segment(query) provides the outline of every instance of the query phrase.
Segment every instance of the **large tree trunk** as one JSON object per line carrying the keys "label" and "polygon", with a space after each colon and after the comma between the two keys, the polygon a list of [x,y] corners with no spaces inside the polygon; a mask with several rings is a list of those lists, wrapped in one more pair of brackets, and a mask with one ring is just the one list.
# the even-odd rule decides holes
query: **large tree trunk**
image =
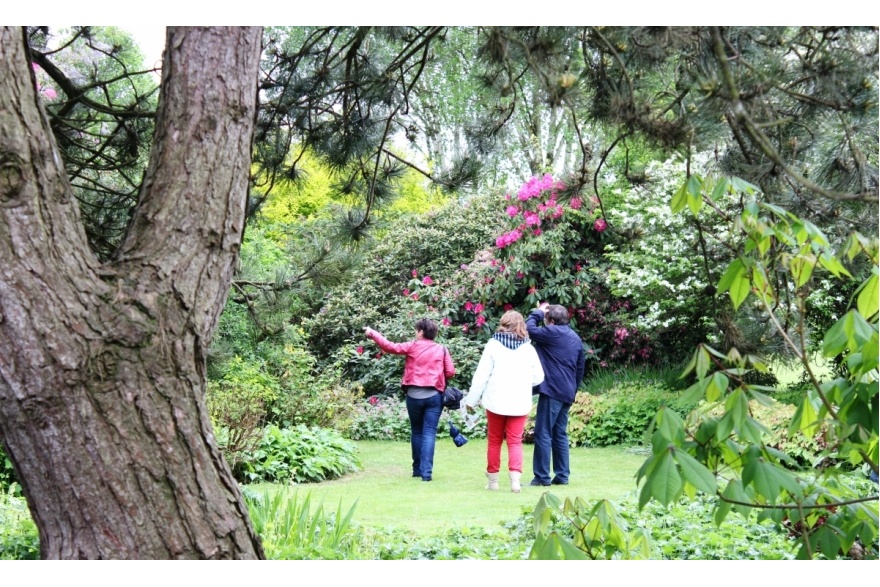
{"label": "large tree trunk", "polygon": [[242,234],[256,106],[261,32],[259,28],[182,28],[168,28],[157,129],[146,178],[125,241],[112,263],[102,265],[89,250],[60,157],[36,92],[22,29],[0,28],[0,385],[0,431],[40,532],[42,558],[252,558],[264,556],[239,490],[216,444],[205,405],[205,353],[225,301]]}

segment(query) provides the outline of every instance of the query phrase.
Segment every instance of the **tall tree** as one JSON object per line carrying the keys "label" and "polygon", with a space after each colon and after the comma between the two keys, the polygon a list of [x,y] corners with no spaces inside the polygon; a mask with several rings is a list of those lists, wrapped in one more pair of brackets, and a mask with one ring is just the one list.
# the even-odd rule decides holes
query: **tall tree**
{"label": "tall tree", "polygon": [[31,59],[22,28],[0,28],[0,134],[4,138],[0,151],[0,433],[40,532],[43,558],[255,558],[264,555],[237,486],[218,449],[204,403],[205,355],[225,300],[242,237],[256,108],[261,28],[168,28],[155,137],[145,179],[122,245],[108,262],[101,262],[90,249],[48,119],[36,94]]}

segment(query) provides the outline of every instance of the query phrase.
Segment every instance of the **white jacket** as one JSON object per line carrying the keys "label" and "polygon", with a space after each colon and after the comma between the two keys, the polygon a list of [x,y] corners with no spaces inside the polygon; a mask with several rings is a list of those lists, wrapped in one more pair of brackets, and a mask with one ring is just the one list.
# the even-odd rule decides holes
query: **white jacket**
{"label": "white jacket", "polygon": [[499,415],[518,416],[529,414],[532,407],[532,387],[544,381],[544,372],[535,348],[527,340],[514,350],[507,347],[494,338],[487,342],[473,377],[469,391],[463,400],[463,404],[473,407],[480,403],[488,410]]}

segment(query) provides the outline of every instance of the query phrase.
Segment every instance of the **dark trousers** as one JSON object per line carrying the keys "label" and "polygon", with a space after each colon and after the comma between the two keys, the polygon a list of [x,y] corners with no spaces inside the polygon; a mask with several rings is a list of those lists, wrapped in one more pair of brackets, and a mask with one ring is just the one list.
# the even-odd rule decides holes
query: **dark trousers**
{"label": "dark trousers", "polygon": [[568,483],[570,474],[569,453],[569,441],[567,433],[568,415],[570,405],[551,398],[543,394],[539,394],[535,423],[535,442],[533,456],[533,468],[534,478],[544,485],[551,484],[550,470],[551,458],[555,477],[551,480],[557,483]]}
{"label": "dark trousers", "polygon": [[407,396],[406,403],[411,429],[411,442],[413,466],[413,476],[420,476],[424,480],[431,480],[432,476],[434,454],[438,425],[442,411],[442,395],[438,393],[430,397],[423,399],[415,399]]}

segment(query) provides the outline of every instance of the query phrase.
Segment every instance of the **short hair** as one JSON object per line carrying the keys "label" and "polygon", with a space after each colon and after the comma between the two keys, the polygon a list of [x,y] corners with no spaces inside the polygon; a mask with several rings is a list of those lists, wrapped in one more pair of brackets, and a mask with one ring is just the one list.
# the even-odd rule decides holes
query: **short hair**
{"label": "short hair", "polygon": [[568,311],[564,306],[555,304],[549,306],[546,313],[545,320],[549,319],[553,324],[564,325],[568,324],[570,319]]}
{"label": "short hair", "polygon": [[430,340],[434,340],[438,332],[438,328],[435,322],[426,318],[422,318],[416,322],[415,328],[422,331],[423,337]]}
{"label": "short hair", "polygon": [[527,337],[527,331],[522,314],[515,310],[511,310],[503,314],[500,320],[497,330],[499,332],[505,332],[514,334],[518,337],[523,339]]}

